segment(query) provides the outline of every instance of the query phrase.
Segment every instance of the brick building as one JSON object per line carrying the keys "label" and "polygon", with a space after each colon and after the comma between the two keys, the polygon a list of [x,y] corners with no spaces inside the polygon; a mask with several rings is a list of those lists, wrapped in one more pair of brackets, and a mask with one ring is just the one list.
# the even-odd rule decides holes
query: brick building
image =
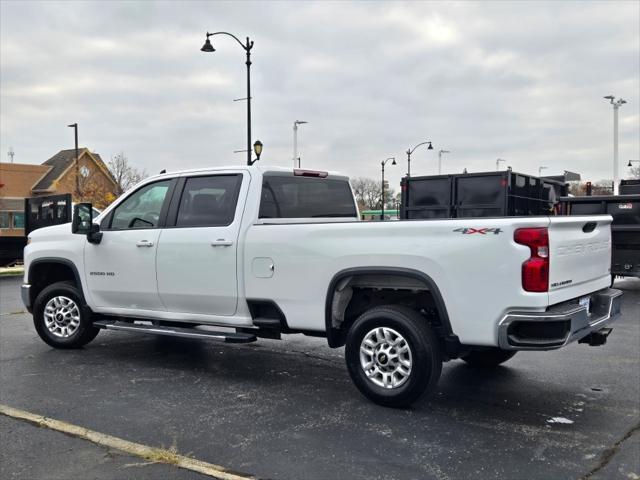
{"label": "brick building", "polygon": [[[79,150],[79,159],[77,169],[75,159],[75,150],[62,150],[41,165],[9,163],[0,163],[0,236],[24,236],[24,198],[29,197],[71,193],[75,202],[87,201],[93,203],[96,208],[103,209],[116,198],[117,186],[107,167],[98,154],[91,152],[85,147]],[[78,173],[78,181],[76,190],[76,169]]]}

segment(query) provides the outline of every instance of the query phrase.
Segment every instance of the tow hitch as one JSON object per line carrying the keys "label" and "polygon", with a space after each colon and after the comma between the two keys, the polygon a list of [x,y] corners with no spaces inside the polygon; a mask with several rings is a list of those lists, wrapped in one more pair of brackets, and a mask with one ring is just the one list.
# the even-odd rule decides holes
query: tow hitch
{"label": "tow hitch", "polygon": [[578,343],[586,343],[592,346],[600,346],[605,344],[608,336],[611,332],[613,328],[603,328],[595,332],[593,332],[579,340]]}

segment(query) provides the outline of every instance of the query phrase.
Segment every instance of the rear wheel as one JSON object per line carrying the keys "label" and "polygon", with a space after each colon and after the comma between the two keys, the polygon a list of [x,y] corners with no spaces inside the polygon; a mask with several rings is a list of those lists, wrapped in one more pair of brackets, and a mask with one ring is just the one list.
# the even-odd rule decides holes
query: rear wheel
{"label": "rear wheel", "polygon": [[462,360],[475,367],[486,368],[490,368],[495,367],[511,359],[517,352],[515,351],[504,350],[497,348],[486,348],[488,349],[476,350],[471,352],[463,356]]}
{"label": "rear wheel", "polygon": [[93,326],[88,312],[85,306],[80,293],[72,282],[57,282],[47,287],[41,291],[34,302],[33,317],[35,329],[42,340],[51,346],[63,349],[80,348],[94,339],[100,330]]}
{"label": "rear wheel", "polygon": [[433,332],[422,315],[406,307],[390,305],[372,308],[361,315],[355,322],[348,333],[345,352],[347,367],[353,381],[362,394],[377,404],[392,407],[405,407],[416,401],[423,394],[434,390],[441,373],[442,357],[439,340]]}

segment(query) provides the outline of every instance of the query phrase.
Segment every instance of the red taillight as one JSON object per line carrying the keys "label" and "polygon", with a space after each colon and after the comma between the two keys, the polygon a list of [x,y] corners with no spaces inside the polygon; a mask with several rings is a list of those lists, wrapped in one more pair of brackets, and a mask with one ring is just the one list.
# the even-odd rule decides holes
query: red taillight
{"label": "red taillight", "polygon": [[320,178],[325,178],[328,176],[328,172],[320,171],[306,170],[298,169],[294,169],[294,175],[297,176],[311,177]]}
{"label": "red taillight", "polygon": [[548,232],[547,228],[525,228],[521,229],[517,229],[514,234],[514,239],[516,243],[528,246],[531,251],[531,257],[522,264],[522,286],[525,291],[534,292],[547,292],[549,281],[549,247]]}

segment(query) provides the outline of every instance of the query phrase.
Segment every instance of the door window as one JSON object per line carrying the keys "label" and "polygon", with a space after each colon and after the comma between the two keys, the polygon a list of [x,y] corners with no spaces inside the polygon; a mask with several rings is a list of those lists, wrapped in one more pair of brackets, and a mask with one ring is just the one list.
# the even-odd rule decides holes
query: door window
{"label": "door window", "polygon": [[142,229],[158,228],[163,204],[172,180],[165,180],[144,186],[132,194],[119,205],[114,210],[110,227],[111,230]]}
{"label": "door window", "polygon": [[240,174],[234,175],[223,175],[192,177],[186,180],[177,214],[176,227],[199,227],[228,226],[233,222],[237,203],[238,195],[242,179]]}

